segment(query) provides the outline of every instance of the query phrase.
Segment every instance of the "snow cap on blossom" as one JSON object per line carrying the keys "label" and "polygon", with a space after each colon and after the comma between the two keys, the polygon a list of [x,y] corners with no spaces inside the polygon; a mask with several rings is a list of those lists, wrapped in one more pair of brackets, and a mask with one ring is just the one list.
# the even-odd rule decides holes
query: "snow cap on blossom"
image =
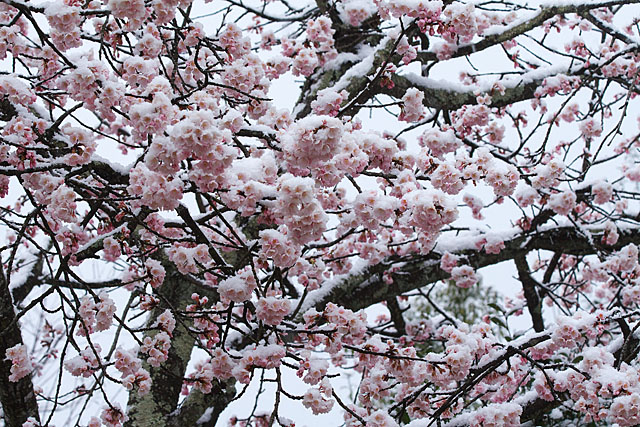
{"label": "snow cap on blossom", "polygon": [[475,272],[473,268],[467,265],[457,266],[451,269],[451,277],[457,286],[463,288],[469,288],[478,282],[478,279]]}
{"label": "snow cap on blossom", "polygon": [[458,43],[462,44],[470,42],[477,32],[477,28],[475,8],[473,4],[466,4],[455,3],[447,5],[443,13],[446,18],[447,31],[442,34],[444,38],[451,43]]}
{"label": "snow cap on blossom", "polygon": [[300,367],[297,372],[298,377],[302,377],[304,374],[303,382],[312,385],[318,384],[326,375],[330,364],[325,360],[318,358],[312,357],[310,352],[307,351],[303,353],[304,359],[300,363]]}
{"label": "snow cap on blossom", "polygon": [[28,354],[26,346],[22,344],[18,344],[6,350],[5,359],[11,362],[9,381],[13,382],[17,382],[22,378],[30,374],[33,370],[34,366]]}
{"label": "snow cap on blossom", "polygon": [[354,206],[355,216],[359,224],[370,230],[375,230],[383,223],[394,216],[395,212],[399,205],[399,201],[394,197],[385,195],[380,193],[375,190],[366,190],[357,195],[354,201]]}
{"label": "snow cap on blossom", "polygon": [[443,132],[442,130],[431,128],[426,130],[419,136],[418,141],[422,147],[427,147],[434,157],[441,158],[447,153],[456,151],[462,144],[462,141],[457,137],[452,129]]}
{"label": "snow cap on blossom", "polygon": [[314,415],[322,414],[327,413],[331,410],[334,404],[334,400],[325,398],[322,394],[318,388],[309,388],[305,393],[303,397],[302,403],[306,408],[310,408]]}
{"label": "snow cap on blossom", "polygon": [[566,166],[564,164],[561,160],[555,158],[550,160],[547,164],[537,166],[534,171],[536,175],[531,178],[532,187],[536,189],[547,188],[552,187],[558,184],[558,180],[562,177]]}
{"label": "snow cap on blossom", "polygon": [[248,384],[250,381],[251,375],[251,371],[256,367],[267,369],[272,369],[281,366],[281,359],[285,357],[285,351],[283,347],[275,344],[271,344],[264,346],[259,346],[246,352],[238,364],[235,365],[232,370],[232,374],[239,383]]}
{"label": "snow cap on blossom", "polygon": [[515,193],[515,197],[519,205],[524,208],[538,202],[540,199],[538,192],[532,187],[526,184],[521,183],[518,187]]}
{"label": "snow cap on blossom", "polygon": [[360,26],[365,20],[374,15],[377,11],[376,5],[373,2],[365,0],[346,0],[338,3],[337,7],[342,21],[354,27]]}
{"label": "snow cap on blossom", "polygon": [[281,138],[283,151],[288,162],[297,168],[305,169],[316,167],[322,162],[330,160],[333,156],[339,152],[341,140],[343,132],[343,123],[338,119],[327,116],[311,116],[300,120],[289,127],[286,132],[282,134]]}
{"label": "snow cap on blossom", "polygon": [[251,269],[245,268],[237,273],[235,276],[228,278],[219,283],[217,289],[223,299],[239,303],[249,300],[253,291],[257,285],[256,281]]}
{"label": "snow cap on blossom", "polygon": [[594,199],[594,203],[599,204],[604,204],[612,200],[613,192],[613,186],[605,180],[601,180],[596,182],[592,185],[591,189]]}
{"label": "snow cap on blossom", "polygon": [[376,427],[396,427],[400,425],[385,411],[383,410],[378,410],[371,414],[367,419],[367,426]]}
{"label": "snow cap on blossom", "polygon": [[424,107],[423,105],[424,93],[416,88],[408,88],[402,99],[402,111],[399,117],[400,120],[411,122],[416,122],[420,120],[424,117]]}
{"label": "snow cap on blossom", "polygon": [[339,111],[340,106],[347,96],[347,91],[336,92],[333,88],[326,88],[318,91],[316,99],[311,103],[311,107],[314,113],[318,115],[327,115],[333,117],[335,117]]}
{"label": "snow cap on blossom", "polygon": [[101,348],[98,344],[93,344],[93,346],[88,346],[80,352],[80,354],[74,358],[66,360],[64,364],[65,368],[74,376],[82,376],[86,378],[91,377],[101,366],[100,356]]}
{"label": "snow cap on blossom", "polygon": [[556,193],[552,194],[549,198],[548,204],[551,209],[558,214],[568,216],[575,207],[576,203],[576,194],[572,191],[568,190],[560,193]]}
{"label": "snow cap on blossom", "polygon": [[145,164],[141,163],[131,170],[129,178],[130,183],[127,189],[131,195],[139,197],[140,204],[148,206],[152,209],[171,210],[176,208],[179,204],[183,194],[183,184],[180,179],[171,177],[167,178],[158,173],[149,170]]}
{"label": "snow cap on blossom", "polygon": [[300,248],[293,244],[287,236],[276,230],[261,230],[259,234],[261,243],[260,256],[263,257],[272,259],[275,265],[282,268],[285,268],[293,266],[300,255]]}
{"label": "snow cap on blossom", "polygon": [[505,426],[503,427],[517,426],[521,426],[520,417],[522,413],[522,407],[515,403],[501,403],[497,404],[491,404],[484,408],[479,410],[474,414],[471,425],[475,427],[486,426]]}
{"label": "snow cap on blossom", "polygon": [[458,211],[455,202],[447,196],[437,191],[422,190],[418,190],[407,193],[402,200],[402,204],[406,205],[408,209],[404,215],[407,225],[416,227],[430,234],[436,234],[446,225],[456,220],[458,216]]}
{"label": "snow cap on blossom", "polygon": [[276,326],[280,324],[284,318],[284,317],[288,315],[291,309],[291,302],[287,299],[269,296],[269,297],[260,298],[256,304],[256,316],[263,322],[268,325]]}
{"label": "snow cap on blossom", "polygon": [[16,104],[29,105],[35,102],[37,96],[26,85],[23,81],[11,75],[2,75],[0,78],[0,95],[8,97],[9,101]]}

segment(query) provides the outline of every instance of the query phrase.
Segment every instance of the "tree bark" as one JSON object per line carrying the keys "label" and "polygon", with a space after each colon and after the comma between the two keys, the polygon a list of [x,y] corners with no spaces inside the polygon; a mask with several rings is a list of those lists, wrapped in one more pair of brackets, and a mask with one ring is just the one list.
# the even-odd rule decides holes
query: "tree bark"
{"label": "tree bark", "polygon": [[[169,352],[168,359],[157,368],[149,366],[146,362],[142,365],[149,371],[152,382],[151,390],[146,395],[141,396],[135,391],[130,393],[128,405],[129,409],[128,414],[129,420],[125,425],[129,427],[162,427],[167,426],[167,418],[177,407],[187,367],[195,342],[194,335],[186,329],[192,326],[192,322],[185,318],[177,319]],[[168,308],[175,310],[183,311],[187,305],[191,303],[192,286],[183,275],[179,273],[174,265],[168,261],[162,264],[166,271],[166,277],[161,287],[157,289],[157,296],[161,299],[161,303],[151,311],[146,327],[152,327],[158,316]],[[144,335],[152,337],[157,331],[149,331]],[[144,360],[147,356],[142,353],[139,357]]]}
{"label": "tree bark", "polygon": [[30,374],[16,382],[9,381],[12,362],[6,359],[7,349],[22,343],[21,331],[15,317],[15,313],[12,299],[5,276],[1,272],[0,281],[0,402],[4,411],[4,421],[6,427],[20,427],[30,416],[39,421],[38,408]]}

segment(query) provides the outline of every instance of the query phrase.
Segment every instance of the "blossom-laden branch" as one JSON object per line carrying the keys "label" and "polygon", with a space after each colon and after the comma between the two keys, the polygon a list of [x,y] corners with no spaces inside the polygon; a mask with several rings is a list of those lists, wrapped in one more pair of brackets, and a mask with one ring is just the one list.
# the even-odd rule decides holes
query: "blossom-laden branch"
{"label": "blossom-laden branch", "polygon": [[[70,1],[34,5],[12,1],[0,2],[0,137],[0,260],[0,396],[5,424],[12,427],[69,423],[85,426],[214,425],[228,407],[236,424],[292,425],[283,408],[297,403],[313,415],[342,411],[345,425],[395,426],[415,421],[433,425],[517,425],[523,421],[544,422],[554,408],[572,421],[633,425],[640,419],[637,330],[640,326],[638,148],[638,7],[635,1],[548,2],[538,7],[520,2],[354,0],[308,2],[232,0],[212,12],[204,1]],[[360,382],[352,400],[342,396],[341,379],[345,371],[356,371]],[[286,95],[299,96],[291,111],[281,101],[280,84],[297,79]],[[306,390],[297,395],[285,370],[294,371]],[[503,298],[490,286],[497,283],[518,290]],[[260,401],[268,389],[274,404],[266,412]],[[522,321],[534,331],[513,328],[515,319],[529,311]],[[126,409],[118,391],[129,392]],[[511,272],[492,274],[498,264]]]}

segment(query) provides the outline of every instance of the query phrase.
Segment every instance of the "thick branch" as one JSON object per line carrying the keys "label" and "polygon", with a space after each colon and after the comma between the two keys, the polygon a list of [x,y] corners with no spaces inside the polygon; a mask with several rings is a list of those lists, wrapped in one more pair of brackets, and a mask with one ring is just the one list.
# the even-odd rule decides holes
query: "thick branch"
{"label": "thick branch", "polygon": [[[424,94],[423,104],[427,107],[442,110],[455,110],[465,105],[473,105],[477,104],[477,97],[473,90],[461,91],[449,88],[442,88],[440,84],[434,81],[432,87],[429,84],[431,80],[420,78],[420,81],[402,76],[393,74],[392,79],[394,83],[394,88],[380,87],[377,92],[391,96],[398,99],[402,98],[407,89],[415,87],[421,90]],[[535,90],[542,84],[542,80],[534,80],[529,82],[516,85],[512,87],[506,88],[504,94],[496,93],[492,93],[490,107],[503,107],[513,103],[534,98]]]}
{"label": "thick branch", "polygon": [[530,315],[532,319],[533,327],[536,332],[542,332],[544,329],[544,324],[541,309],[541,301],[536,288],[537,283],[532,277],[525,255],[515,257],[514,259],[518,273],[519,280],[521,281],[525,298]]}
{"label": "thick branch", "polygon": [[[316,298],[313,292],[309,294],[307,302],[300,311],[300,315],[312,306],[321,311],[329,301],[353,310],[358,310],[435,282],[449,278],[449,274],[441,269],[439,265],[440,254],[433,252],[427,256],[421,256],[409,260],[394,258],[389,258],[381,263],[366,268],[345,278],[328,285],[330,289],[324,288],[319,290]],[[531,251],[538,250],[556,251],[560,244],[565,254],[578,255],[589,255],[597,252],[618,250],[630,243],[640,244],[640,229],[623,230],[618,241],[614,246],[600,247],[595,243],[601,241],[603,232],[596,232],[589,238],[574,228],[567,226],[537,232],[532,235],[527,234],[505,241],[505,248],[498,254],[490,254],[470,249],[457,252],[470,265],[476,269],[524,256]],[[395,263],[402,267],[391,275],[394,280],[392,284],[387,284],[382,278],[382,273]]]}
{"label": "thick branch", "polygon": [[[378,49],[373,58],[371,67],[365,72],[353,73],[346,83],[340,84],[340,89],[347,89],[349,104],[340,114],[354,116],[360,108],[378,94],[386,94],[400,99],[409,87],[419,87],[425,94],[425,106],[437,109],[454,110],[464,105],[477,104],[476,97],[472,90],[464,92],[436,87],[429,87],[401,76],[393,75],[392,79],[395,85],[393,88],[383,87],[376,77],[380,77],[380,68],[387,63],[399,66],[402,56],[395,52],[396,41],[391,39]],[[459,47],[452,57],[467,56],[515,38],[542,25],[545,21],[556,16],[572,13],[585,14],[595,9],[640,2],[640,0],[611,0],[594,3],[544,7],[530,19],[508,28],[499,33],[487,36],[476,43]],[[314,74],[306,80],[298,106],[296,117],[304,117],[310,113],[310,104],[315,98],[318,91],[331,86],[342,79],[349,70],[359,65],[361,61],[343,63],[338,69],[331,69]],[[512,103],[533,98],[536,88],[540,86],[542,79],[537,79],[508,89],[504,95],[492,93],[492,107],[503,107]],[[434,52],[420,52],[418,58],[423,65],[440,61]]]}
{"label": "thick branch", "polygon": [[[131,393],[129,400],[129,420],[126,425],[130,427],[145,427],[149,426],[160,427],[167,426],[167,417],[177,408],[186,370],[195,341],[193,335],[186,329],[193,323],[180,319],[176,324],[171,342],[171,346],[168,359],[158,368],[150,367],[145,362],[145,369],[148,369],[152,380],[151,390],[145,395],[141,396],[135,391]],[[149,328],[154,324],[158,316],[167,308],[171,308],[173,312],[184,309],[191,302],[192,286],[176,269],[171,263],[164,263],[166,274],[164,282],[157,292],[162,302],[150,314],[148,324]]]}
{"label": "thick branch", "polygon": [[391,319],[393,322],[395,327],[398,334],[402,335],[406,335],[406,324],[402,312],[402,310],[398,302],[396,297],[386,300],[387,306],[390,312]]}
{"label": "thick branch", "polygon": [[170,427],[190,426],[195,425],[198,420],[202,421],[197,424],[206,427],[215,425],[220,414],[227,406],[235,396],[236,392],[235,385],[235,380],[231,379],[224,383],[214,382],[210,393],[204,394],[198,390],[193,390],[180,407],[168,417],[166,425]]}
{"label": "thick branch", "polygon": [[[630,4],[639,2],[640,0],[616,0],[612,1],[604,1],[595,3],[575,4],[570,4],[559,6],[542,7],[537,14],[530,19],[508,28],[502,32],[490,35],[485,37],[476,43],[460,46],[452,56],[454,58],[470,55],[513,39],[520,35],[532,30],[541,25],[547,20],[557,15],[561,15],[571,13],[586,14],[590,11],[603,7],[607,7]],[[437,55],[433,52],[422,52],[418,54],[421,61],[438,61]]]}

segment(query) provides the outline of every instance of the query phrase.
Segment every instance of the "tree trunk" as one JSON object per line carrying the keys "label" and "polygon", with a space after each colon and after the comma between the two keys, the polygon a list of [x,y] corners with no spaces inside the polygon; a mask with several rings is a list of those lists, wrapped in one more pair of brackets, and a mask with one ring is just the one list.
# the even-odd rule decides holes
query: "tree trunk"
{"label": "tree trunk", "polygon": [[6,359],[6,350],[23,342],[18,322],[15,318],[15,313],[12,298],[3,273],[0,279],[0,402],[4,411],[4,421],[6,427],[20,427],[30,416],[39,421],[38,408],[32,382],[31,375],[25,376],[17,382],[11,382],[9,379],[12,362]]}

